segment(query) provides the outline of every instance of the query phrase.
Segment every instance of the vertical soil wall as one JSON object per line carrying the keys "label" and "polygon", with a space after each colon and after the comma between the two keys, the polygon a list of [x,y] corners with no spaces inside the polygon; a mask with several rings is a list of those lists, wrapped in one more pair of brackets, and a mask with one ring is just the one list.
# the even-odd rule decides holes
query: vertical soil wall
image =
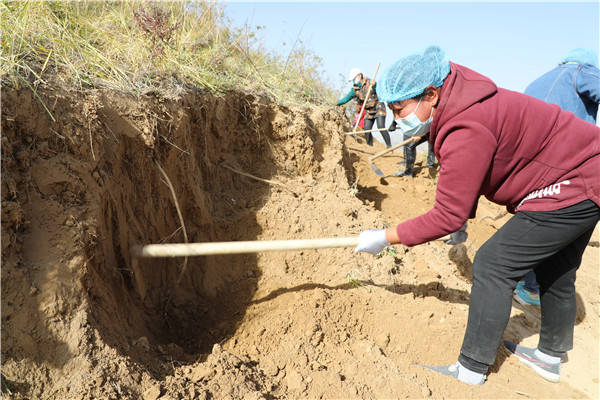
{"label": "vertical soil wall", "polygon": [[[184,231],[176,207],[180,207],[188,242],[254,240],[264,231],[255,214],[272,194],[284,191],[297,197],[291,187],[272,185],[243,176],[235,170],[282,183],[291,178],[319,176],[325,156],[335,164],[344,163],[340,133],[341,115],[322,110],[313,121],[306,109],[291,110],[269,104],[265,99],[237,92],[219,98],[202,92],[189,92],[174,101],[153,96],[136,98],[109,91],[72,92],[61,90],[42,92],[43,104],[29,90],[2,89],[2,329],[2,358],[29,369],[34,364],[33,382],[40,377],[39,388],[24,380],[22,389],[33,394],[49,393],[44,385],[52,368],[67,368],[78,357],[89,360],[98,348],[106,345],[159,377],[168,371],[156,358],[184,363],[193,361],[232,334],[245,312],[261,273],[255,254],[176,259],[132,259],[130,252],[134,245],[185,241]],[[346,170],[340,169],[342,184],[347,187]],[[326,123],[330,131],[322,132]]]}

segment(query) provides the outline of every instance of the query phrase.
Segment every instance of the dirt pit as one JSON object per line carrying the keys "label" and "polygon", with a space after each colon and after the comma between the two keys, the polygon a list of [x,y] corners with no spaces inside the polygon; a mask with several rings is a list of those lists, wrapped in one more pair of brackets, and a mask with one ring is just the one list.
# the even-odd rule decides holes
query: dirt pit
{"label": "dirt pit", "polygon": [[[203,92],[189,92],[174,100],[149,96],[136,99],[109,91],[73,92],[59,89],[40,91],[48,112],[32,93],[3,87],[2,116],[2,356],[3,392],[8,398],[131,399],[244,398],[598,398],[598,235],[591,241],[578,276],[578,317],[574,344],[559,384],[544,382],[500,349],[487,383],[478,389],[432,374],[415,364],[449,364],[457,358],[465,327],[470,287],[470,266],[476,249],[510,217],[499,207],[482,200],[465,245],[450,247],[438,241],[412,248],[399,246],[381,257],[352,253],[352,248],[173,259],[131,259],[130,250],[135,244],[215,241],[292,239],[356,235],[362,230],[392,224],[425,211],[434,203],[436,170],[421,169],[416,180],[391,176],[401,158],[398,151],[376,162],[390,176],[381,179],[372,173],[365,160],[378,149],[342,135],[343,115],[328,108],[283,108],[256,96],[237,92],[218,98]],[[540,321],[538,311],[516,305],[504,338],[535,346]],[[272,182],[252,179],[246,173]]]}

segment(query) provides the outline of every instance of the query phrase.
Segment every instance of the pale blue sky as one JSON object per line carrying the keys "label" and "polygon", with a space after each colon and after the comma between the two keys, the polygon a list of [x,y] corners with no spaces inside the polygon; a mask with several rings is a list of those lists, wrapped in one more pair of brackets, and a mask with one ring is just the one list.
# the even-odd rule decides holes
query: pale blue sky
{"label": "pale blue sky", "polygon": [[490,77],[500,86],[521,92],[534,79],[557,64],[565,53],[576,47],[590,48],[598,52],[600,11],[598,2],[535,2],[531,3],[511,2],[496,3],[486,2],[454,2],[432,3],[391,2],[381,3],[351,2],[319,3],[311,2],[231,2],[226,2],[225,13],[237,27],[247,22],[250,26],[263,25],[267,27],[261,36],[268,49],[287,55],[297,36],[323,59],[323,65],[332,84],[339,88],[340,82],[339,74],[346,76],[349,69],[355,66],[372,75],[379,60],[383,69],[405,53],[433,44],[441,46],[448,54],[451,60],[469,67]]}
{"label": "pale blue sky", "polygon": [[268,50],[286,55],[298,37],[322,59],[327,81],[339,91],[340,97],[349,90],[349,85],[341,85],[351,67],[358,67],[371,78],[378,62],[382,62],[379,74],[398,58],[415,49],[421,49],[431,44],[437,44],[445,50],[451,61],[464,65],[489,77],[499,86],[521,92],[537,77],[557,65],[568,51],[577,47],[591,48],[598,54],[600,34],[600,9],[598,1],[578,2],[417,2],[385,2],[381,3],[359,2],[254,2],[226,1],[225,13],[236,27],[245,24],[266,26],[260,37]]}

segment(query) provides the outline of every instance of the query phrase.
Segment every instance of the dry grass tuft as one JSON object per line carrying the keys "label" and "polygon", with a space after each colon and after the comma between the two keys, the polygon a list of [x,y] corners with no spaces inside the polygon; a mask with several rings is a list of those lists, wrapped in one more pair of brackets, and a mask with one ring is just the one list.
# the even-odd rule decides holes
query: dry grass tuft
{"label": "dry grass tuft", "polygon": [[2,31],[0,63],[0,77],[3,83],[17,87],[28,86],[35,92],[38,87],[52,80],[62,82],[77,89],[94,88],[109,88],[135,94],[155,93],[167,97],[174,97],[186,87],[195,87],[221,93],[234,89],[263,94],[282,104],[318,104],[331,101],[336,97],[319,77],[321,61],[314,53],[300,44],[286,57],[270,54],[263,49],[257,37],[257,28],[232,29],[221,5],[201,1],[167,2],[100,1],[85,2],[23,1],[0,3],[0,27]]}

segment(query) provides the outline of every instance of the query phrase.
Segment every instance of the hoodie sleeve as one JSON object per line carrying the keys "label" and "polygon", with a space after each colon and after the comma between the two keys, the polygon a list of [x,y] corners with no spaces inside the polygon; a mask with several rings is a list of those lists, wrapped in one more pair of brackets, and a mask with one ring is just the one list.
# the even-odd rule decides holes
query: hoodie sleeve
{"label": "hoodie sleeve", "polygon": [[495,152],[497,145],[495,138],[484,126],[468,127],[463,127],[447,134],[440,148],[440,162],[442,166],[440,172],[437,185],[435,203],[433,209],[418,217],[399,224],[396,229],[400,242],[408,246],[413,246],[437,239],[445,235],[459,230],[467,219],[474,216],[483,182],[490,168],[492,158]]}
{"label": "hoodie sleeve", "polygon": [[600,70],[596,68],[590,66],[586,66],[576,75],[576,79],[575,83],[577,92],[581,95],[591,100],[596,104],[600,104]]}

